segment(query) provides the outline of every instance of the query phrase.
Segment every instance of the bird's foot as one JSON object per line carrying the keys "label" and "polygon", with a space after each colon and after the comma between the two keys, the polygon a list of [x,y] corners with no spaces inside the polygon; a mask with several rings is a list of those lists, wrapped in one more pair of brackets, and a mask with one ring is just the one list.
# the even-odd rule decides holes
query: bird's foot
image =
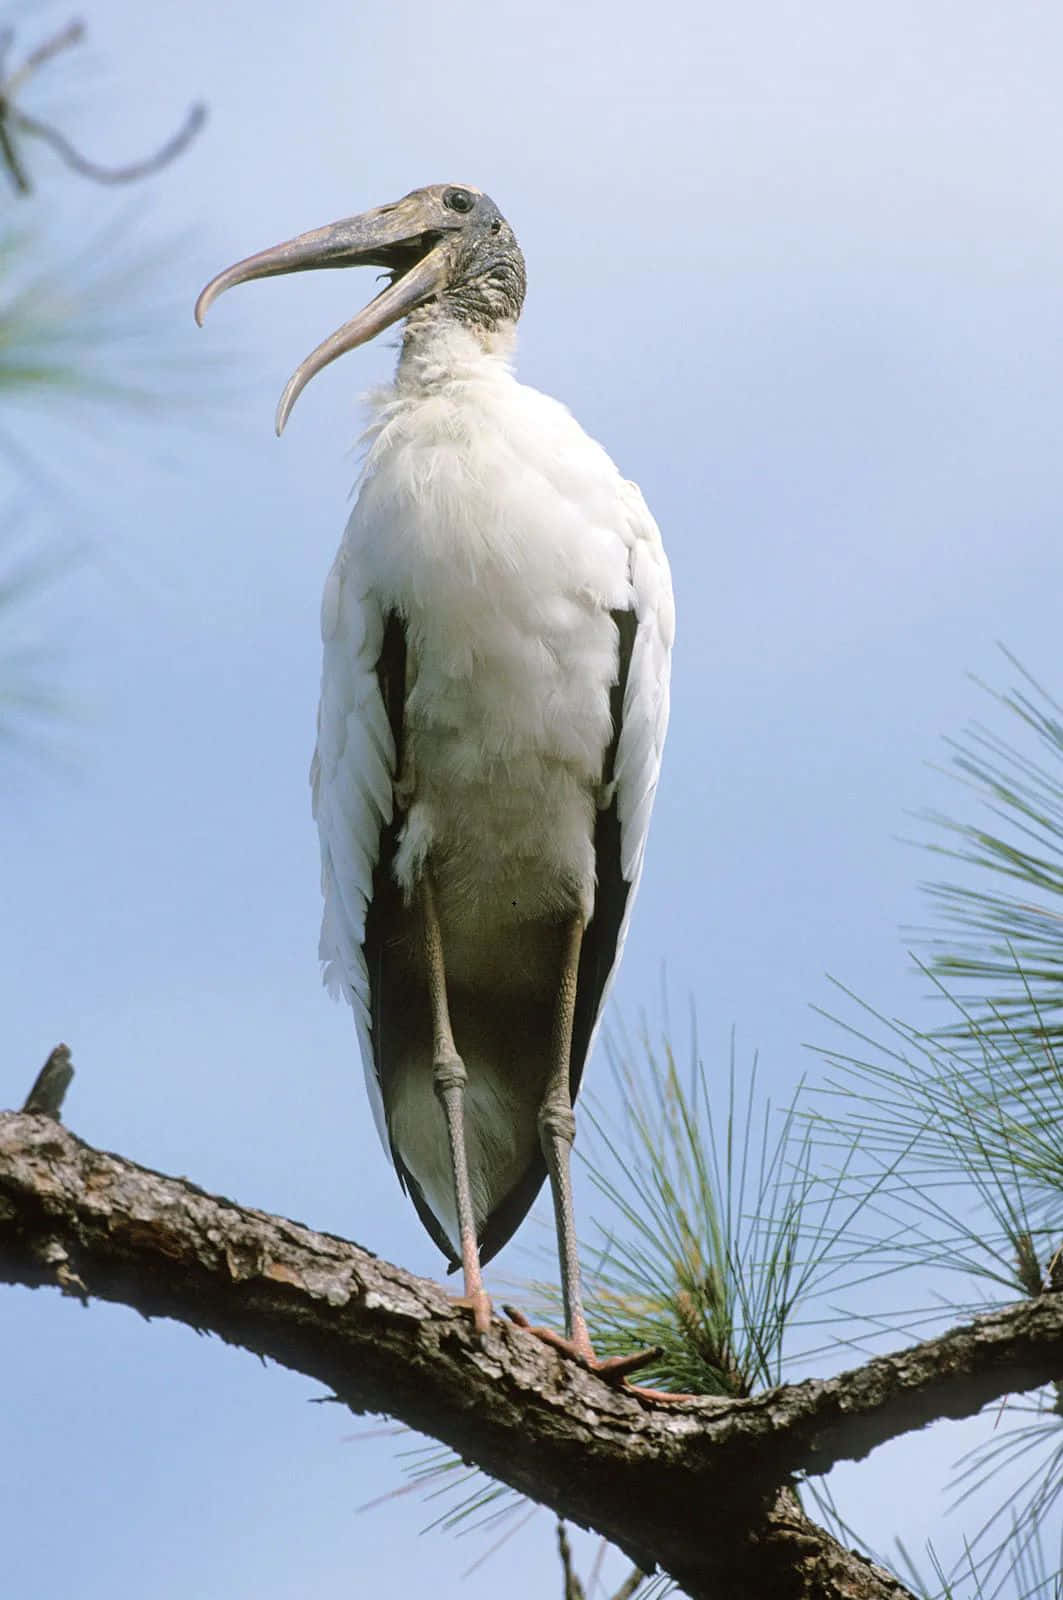
{"label": "bird's foot", "polygon": [[552,1329],[531,1324],[525,1313],[508,1304],[502,1307],[508,1318],[517,1326],[586,1368],[607,1382],[623,1388],[638,1397],[661,1403],[683,1402],[695,1396],[675,1394],[627,1383],[629,1375],[657,1361],[662,1353],[661,1347],[651,1347],[623,1356],[598,1358],[585,1332],[582,1337],[566,1338]]}
{"label": "bird's foot", "polygon": [[471,1312],[476,1333],[484,1336],[489,1330],[492,1316],[492,1302],[486,1291],[482,1288],[469,1292],[461,1296],[452,1296],[452,1303],[458,1308]]}

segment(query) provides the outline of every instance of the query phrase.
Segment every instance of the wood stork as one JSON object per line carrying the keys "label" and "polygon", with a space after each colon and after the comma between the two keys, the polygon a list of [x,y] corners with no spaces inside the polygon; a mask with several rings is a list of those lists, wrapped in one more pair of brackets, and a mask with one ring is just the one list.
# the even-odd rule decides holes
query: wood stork
{"label": "wood stork", "polygon": [[624,941],[639,878],[667,723],[674,614],[669,571],[657,528],[640,494],[559,403],[517,382],[509,365],[525,290],[525,263],[511,228],[486,193],[455,184],[420,188],[397,202],[313,231],[243,260],[215,277],[197,301],[197,322],[220,292],[248,280],[319,267],[381,266],[391,283],[299,365],[279,401],[278,434],[303,386],[327,364],[406,318],[395,383],[375,395],[360,491],[323,593],[324,667],[311,789],[320,834],[324,904],[320,949],[327,984],[352,1004],[377,1129],[421,1220],[452,1266],[464,1268],[464,1299],[482,1332],[492,1315],[479,1270],[516,1230],[549,1173],[558,1237],[567,1337],[533,1330],[597,1370],[621,1375],[638,1361],[595,1359],[584,1317],[569,1171],[574,1099]]}

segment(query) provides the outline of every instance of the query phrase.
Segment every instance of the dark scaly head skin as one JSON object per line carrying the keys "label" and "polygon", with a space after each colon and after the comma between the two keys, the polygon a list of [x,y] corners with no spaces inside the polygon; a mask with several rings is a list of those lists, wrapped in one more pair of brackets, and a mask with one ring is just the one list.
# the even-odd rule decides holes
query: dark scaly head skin
{"label": "dark scaly head skin", "polygon": [[[468,186],[442,186],[438,192],[442,205],[452,213],[457,208],[466,225],[451,236],[452,266],[446,286],[439,295],[440,311],[456,320],[492,329],[501,324],[518,321],[526,292],[525,261],[512,229],[490,197]],[[436,193],[435,189],[418,193]]]}
{"label": "dark scaly head skin", "polygon": [[490,197],[469,185],[439,184],[415,190],[397,202],[311,231],[240,261],[217,276],[202,291],[195,309],[199,324],[215,298],[229,288],[253,279],[302,271],[363,265],[384,268],[391,283],[367,306],[306,358],[289,382],[278,408],[277,431],[281,432],[297,396],[314,375],[339,356],[367,342],[398,321],[420,311],[411,333],[442,317],[489,331],[519,318],[526,287],[525,263],[512,229]]}

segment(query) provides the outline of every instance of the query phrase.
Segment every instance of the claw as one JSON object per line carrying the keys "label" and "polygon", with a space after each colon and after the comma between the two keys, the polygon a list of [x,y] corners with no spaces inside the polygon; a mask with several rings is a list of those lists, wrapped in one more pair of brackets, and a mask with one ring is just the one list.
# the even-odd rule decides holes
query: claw
{"label": "claw", "polygon": [[502,1309],[511,1322],[553,1348],[563,1355],[577,1362],[610,1384],[623,1388],[637,1397],[661,1403],[681,1402],[697,1398],[690,1395],[673,1394],[626,1383],[629,1375],[657,1361],[663,1353],[660,1347],[651,1347],[626,1355],[601,1359],[596,1356],[588,1339],[580,1340],[566,1338],[550,1328],[533,1325],[525,1314],[511,1305],[505,1304]]}

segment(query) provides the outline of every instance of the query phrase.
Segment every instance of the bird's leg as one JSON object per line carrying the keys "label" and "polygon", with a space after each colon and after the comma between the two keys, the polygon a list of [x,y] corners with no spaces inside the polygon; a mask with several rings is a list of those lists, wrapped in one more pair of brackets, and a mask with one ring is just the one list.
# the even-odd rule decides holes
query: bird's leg
{"label": "bird's leg", "polygon": [[538,1118],[539,1136],[550,1179],[556,1224],[566,1335],[575,1353],[585,1360],[594,1360],[582,1302],[581,1274],[574,1218],[570,1172],[571,1149],[575,1136],[575,1120],[571,1102],[570,1060],[579,960],[584,930],[583,920],[575,917],[566,928],[557,1004],[552,1037],[550,1071]]}
{"label": "bird's leg", "polygon": [[464,1279],[464,1295],[460,1303],[472,1310],[477,1333],[486,1333],[491,1319],[491,1301],[483,1289],[469,1176],[464,1124],[464,1101],[467,1072],[454,1043],[449,1012],[442,941],[431,878],[426,868],[421,880],[421,894],[424,920],[425,952],[433,1031],[433,1085],[445,1117],[451,1161]]}
{"label": "bird's leg", "polygon": [[565,928],[562,964],[551,1046],[551,1064],[538,1118],[540,1140],[550,1179],[555,1215],[566,1330],[565,1338],[549,1329],[532,1327],[525,1316],[505,1306],[511,1319],[567,1355],[576,1358],[603,1376],[618,1380],[656,1359],[660,1351],[652,1350],[601,1360],[596,1357],[589,1336],[582,1300],[581,1274],[574,1218],[569,1160],[576,1131],[570,1089],[570,1060],[580,955],[585,925],[583,918],[575,917]]}

